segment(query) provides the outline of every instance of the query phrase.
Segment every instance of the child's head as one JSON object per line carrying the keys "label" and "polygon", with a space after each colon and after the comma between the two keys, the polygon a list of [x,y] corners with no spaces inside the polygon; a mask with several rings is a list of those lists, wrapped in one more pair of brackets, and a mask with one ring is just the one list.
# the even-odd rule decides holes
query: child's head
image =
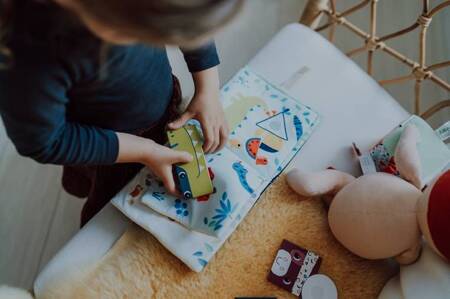
{"label": "child's head", "polygon": [[239,10],[242,5],[243,0],[111,0],[54,0],[54,1],[76,14],[91,31],[106,41],[119,44],[137,42],[144,42],[157,44],[193,45],[206,38],[213,32],[229,21]]}

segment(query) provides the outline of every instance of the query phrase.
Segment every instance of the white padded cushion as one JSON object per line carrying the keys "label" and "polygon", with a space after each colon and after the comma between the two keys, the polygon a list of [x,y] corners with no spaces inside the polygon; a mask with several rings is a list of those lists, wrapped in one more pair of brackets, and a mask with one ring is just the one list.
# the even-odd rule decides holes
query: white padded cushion
{"label": "white padded cushion", "polygon": [[322,115],[322,119],[319,127],[294,160],[292,164],[307,171],[324,169],[329,166],[333,166],[337,169],[354,173],[358,173],[358,165],[352,158],[350,148],[352,142],[356,142],[361,149],[367,149],[380,139],[409,115],[388,93],[363,70],[339,50],[318,34],[308,28],[298,24],[290,24],[283,29],[250,62],[250,67],[269,81],[279,86],[300,69],[308,69],[287,92]]}
{"label": "white padded cushion", "polygon": [[[284,84],[287,92],[322,115],[321,124],[291,164],[307,171],[323,169],[329,166],[356,174],[358,167],[351,154],[350,145],[354,141],[363,149],[367,149],[403,120],[410,115],[369,76],[347,57],[321,36],[308,28],[298,24],[291,24],[282,29],[248,64],[253,70],[275,84],[280,85],[290,81],[290,84]],[[124,216],[109,204],[80,231],[51,261],[40,274],[34,284],[34,290],[37,298],[50,280],[69,268],[95,261],[104,255],[125,230],[129,222]],[[299,80],[288,80],[296,77]]]}

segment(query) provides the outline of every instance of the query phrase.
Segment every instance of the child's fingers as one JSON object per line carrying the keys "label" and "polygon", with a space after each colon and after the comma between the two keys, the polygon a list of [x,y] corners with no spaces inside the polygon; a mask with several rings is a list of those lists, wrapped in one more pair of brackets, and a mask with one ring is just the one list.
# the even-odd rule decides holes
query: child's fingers
{"label": "child's fingers", "polygon": [[168,124],[169,129],[177,129],[181,127],[194,116],[192,112],[188,111],[186,111],[176,120]]}
{"label": "child's fingers", "polygon": [[222,149],[225,145],[227,141],[228,137],[228,131],[227,127],[221,127],[219,132],[220,144],[219,142],[218,150]]}
{"label": "child's fingers", "polygon": [[161,179],[164,185],[167,192],[174,195],[178,195],[178,194],[173,176],[173,175],[169,168],[168,170],[164,171],[161,176]]}
{"label": "child's fingers", "polygon": [[187,152],[184,151],[180,151],[172,150],[172,164],[181,163],[186,163],[191,162],[193,158],[191,154]]}
{"label": "child's fingers", "polygon": [[203,131],[203,133],[205,141],[204,142],[203,149],[205,153],[209,153],[213,145],[214,141],[214,132],[212,127],[206,126],[205,127],[202,123]]}
{"label": "child's fingers", "polygon": [[218,150],[220,143],[220,127],[215,127],[213,131],[214,131],[214,141],[210,151],[212,152],[216,152]]}

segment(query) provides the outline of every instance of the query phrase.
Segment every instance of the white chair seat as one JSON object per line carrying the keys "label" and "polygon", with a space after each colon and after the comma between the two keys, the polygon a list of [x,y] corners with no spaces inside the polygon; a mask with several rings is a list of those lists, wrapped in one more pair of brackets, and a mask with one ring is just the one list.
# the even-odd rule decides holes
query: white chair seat
{"label": "white chair seat", "polygon": [[[306,171],[323,169],[329,166],[356,174],[358,170],[358,166],[351,153],[350,146],[354,141],[363,149],[367,149],[381,138],[409,115],[390,95],[352,61],[321,36],[308,28],[298,24],[290,24],[283,29],[248,63],[252,69],[276,85],[283,86],[287,92],[321,114],[322,120],[316,131],[291,164]],[[123,233],[130,222],[111,205],[108,205],[71,239],[48,264],[39,275],[34,284],[34,293],[38,296],[50,281],[69,268],[82,264],[90,263],[100,259]]]}

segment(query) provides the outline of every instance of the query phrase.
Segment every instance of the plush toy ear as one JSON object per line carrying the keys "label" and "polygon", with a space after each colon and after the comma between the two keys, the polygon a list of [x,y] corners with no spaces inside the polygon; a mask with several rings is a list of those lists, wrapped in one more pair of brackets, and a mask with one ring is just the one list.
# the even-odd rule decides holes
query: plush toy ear
{"label": "plush toy ear", "polygon": [[421,172],[421,168],[420,157],[417,148],[417,144],[419,141],[419,132],[417,128],[413,125],[409,125],[403,131],[396,148],[394,156],[395,163],[398,170],[402,178],[403,178],[411,183],[419,189],[422,189]]}
{"label": "plush toy ear", "polygon": [[287,180],[288,184],[294,191],[303,196],[307,197],[325,195],[333,195],[335,194],[346,185],[356,178],[346,173],[331,169],[313,173],[304,173],[297,169],[292,169],[287,175]]}

